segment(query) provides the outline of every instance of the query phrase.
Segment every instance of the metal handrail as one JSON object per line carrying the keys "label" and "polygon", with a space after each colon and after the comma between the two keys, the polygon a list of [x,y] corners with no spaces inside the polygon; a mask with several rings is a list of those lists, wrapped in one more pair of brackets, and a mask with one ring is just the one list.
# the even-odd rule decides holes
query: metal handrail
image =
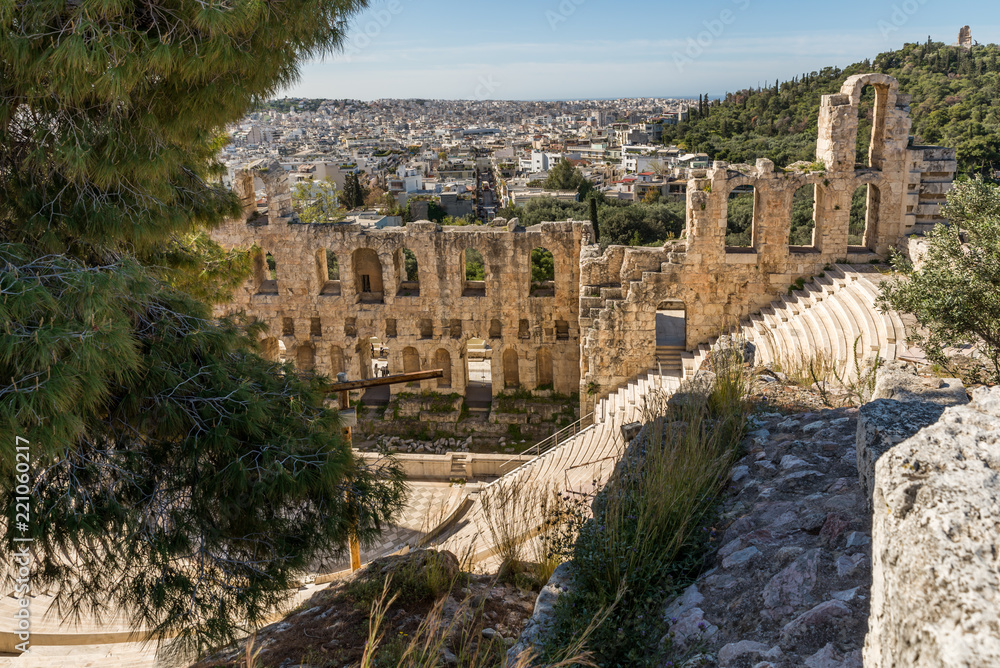
{"label": "metal handrail", "polygon": [[[594,424],[594,414],[592,411],[579,420],[569,425],[525,450],[518,457],[534,454],[536,458],[552,449],[564,441],[574,437],[585,429]],[[503,471],[510,463],[517,461],[521,464],[508,472],[501,474],[501,478],[530,463],[535,459],[524,462],[517,458],[512,458],[502,463],[499,470]]]}

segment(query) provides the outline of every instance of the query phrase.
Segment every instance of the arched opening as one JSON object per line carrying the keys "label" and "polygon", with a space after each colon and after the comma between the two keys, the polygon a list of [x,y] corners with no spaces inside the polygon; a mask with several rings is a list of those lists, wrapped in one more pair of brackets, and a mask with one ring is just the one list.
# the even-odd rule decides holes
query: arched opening
{"label": "arched opening", "polygon": [[[403,374],[420,372],[420,358],[419,353],[415,347],[405,347],[402,352]],[[419,386],[419,381],[407,383],[407,387],[415,387]]]}
{"label": "arched opening", "polygon": [[272,253],[258,253],[254,259],[254,271],[255,281],[257,285],[257,294],[268,295],[274,295],[278,294],[277,281],[277,265]]}
{"label": "arched opening", "polygon": [[550,297],[555,295],[555,281],[554,256],[549,250],[540,247],[532,249],[530,256],[531,264],[531,271],[530,294],[536,297]]}
{"label": "arched opening", "polygon": [[504,351],[502,361],[503,367],[504,387],[510,389],[515,389],[520,387],[519,367],[519,358],[516,350],[512,348],[508,348]]}
{"label": "arched opening", "polygon": [[552,390],[554,381],[552,356],[547,348],[541,348],[537,351],[536,358],[536,389],[541,390]]}
{"label": "arched opening", "polygon": [[295,352],[296,360],[296,368],[301,372],[309,372],[313,370],[315,365],[315,351],[311,343],[306,342],[298,345]]}
{"label": "arched opening", "polygon": [[681,376],[683,369],[682,356],[686,346],[686,311],[685,306],[681,301],[667,300],[658,304],[655,318],[656,352],[656,359],[660,372],[665,375]]}
{"label": "arched opening", "polygon": [[355,288],[361,302],[366,303],[383,303],[384,293],[381,264],[377,255],[373,249],[362,248],[355,251],[352,258],[355,277]]}
{"label": "arched opening", "polygon": [[875,248],[877,243],[879,214],[880,194],[878,187],[872,184],[859,186],[854,192],[852,198],[848,234],[848,243],[849,249],[859,252]]}
{"label": "arched opening", "polygon": [[727,204],[727,222],[725,243],[727,251],[734,252],[741,252],[754,247],[755,239],[755,227],[756,191],[754,186],[736,186],[730,193]]}
{"label": "arched opening", "polygon": [[415,347],[407,347],[402,351],[403,373],[414,373],[420,371],[420,358],[419,353]]}
{"label": "arched opening", "polygon": [[339,263],[335,253],[327,249],[321,249],[317,251],[316,262],[320,288],[320,294],[326,296],[336,296],[341,294],[341,287],[339,267]]}
{"label": "arched opening", "polygon": [[468,341],[465,348],[466,366],[467,375],[466,402],[470,408],[489,410],[492,404],[492,349],[483,339],[473,338]]}
{"label": "arched opening", "polygon": [[815,247],[815,225],[816,193],[819,186],[813,185],[806,185],[797,189],[793,195],[792,201],[791,220],[788,243],[793,250],[807,250]]}
{"label": "arched opening", "polygon": [[346,372],[346,368],[343,350],[340,346],[335,345],[330,348],[330,376],[336,378],[339,373]]}
{"label": "arched opening", "polygon": [[462,263],[464,270],[463,296],[485,297],[486,293],[485,272],[485,265],[482,254],[476,249],[468,248],[463,251],[462,258]]}
{"label": "arched opening", "polygon": [[265,359],[275,362],[279,360],[279,340],[276,338],[267,338],[260,341],[260,355]]}
{"label": "arched opening", "polygon": [[881,84],[869,84],[862,87],[858,109],[858,129],[856,141],[856,167],[879,169],[883,169],[885,138],[885,126],[888,109],[889,86]]}
{"label": "arched opening", "polygon": [[389,375],[389,349],[378,337],[370,337],[368,340],[367,356],[370,361],[368,367],[368,378],[381,378]]}
{"label": "arched opening", "polygon": [[419,296],[420,292],[419,277],[419,269],[416,256],[410,249],[404,248],[396,252],[396,271],[400,281],[397,296]]}
{"label": "arched opening", "polygon": [[[389,362],[389,350],[378,337],[371,337],[365,341],[359,342],[357,348],[361,362],[362,377],[366,379],[384,377],[390,375]],[[363,405],[382,406],[389,404],[391,393],[388,385],[367,388],[360,399]]]}
{"label": "arched opening", "polygon": [[451,359],[450,353],[444,349],[438,349],[435,354],[434,361],[434,368],[442,369],[443,375],[437,381],[437,388],[449,388],[452,386]]}
{"label": "arched opening", "polygon": [[283,364],[287,358],[287,349],[283,341],[282,342],[279,338],[278,343],[278,361]]}

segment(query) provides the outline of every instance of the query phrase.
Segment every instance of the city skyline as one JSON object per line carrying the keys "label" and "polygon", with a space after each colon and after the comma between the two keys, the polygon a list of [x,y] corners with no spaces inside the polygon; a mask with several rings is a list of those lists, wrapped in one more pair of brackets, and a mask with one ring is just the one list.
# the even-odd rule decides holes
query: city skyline
{"label": "city skyline", "polygon": [[760,0],[721,0],[703,5],[643,7],[641,20],[624,8],[602,0],[566,0],[537,3],[519,0],[505,4],[502,12],[481,5],[439,0],[416,3],[405,0],[379,0],[349,21],[343,51],[303,65],[299,81],[277,93],[275,97],[319,97],[369,100],[390,98],[542,100],[695,97],[703,92],[716,97],[728,91],[770,83],[829,66],[843,67],[909,43],[931,39],[953,44],[962,25],[971,24],[974,39],[982,44],[1000,41],[1000,25],[976,24],[975,17],[992,15],[986,2],[963,2],[959,8],[927,0],[875,1],[845,0],[837,12],[824,12],[822,6]]}

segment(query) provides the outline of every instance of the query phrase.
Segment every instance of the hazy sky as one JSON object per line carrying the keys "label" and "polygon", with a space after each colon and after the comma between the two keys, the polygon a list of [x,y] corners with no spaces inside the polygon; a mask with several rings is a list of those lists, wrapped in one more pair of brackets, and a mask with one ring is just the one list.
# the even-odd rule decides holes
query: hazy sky
{"label": "hazy sky", "polygon": [[300,82],[283,93],[292,96],[339,98],[558,99],[634,97],[683,97],[705,92],[714,95],[834,65],[842,67],[908,43],[932,39],[953,44],[962,25],[971,24],[974,39],[982,43],[1000,42],[1000,21],[995,0],[840,0],[836,2],[757,0],[725,0],[629,2],[606,0],[372,0],[369,9],[352,18],[344,53],[304,65]]}

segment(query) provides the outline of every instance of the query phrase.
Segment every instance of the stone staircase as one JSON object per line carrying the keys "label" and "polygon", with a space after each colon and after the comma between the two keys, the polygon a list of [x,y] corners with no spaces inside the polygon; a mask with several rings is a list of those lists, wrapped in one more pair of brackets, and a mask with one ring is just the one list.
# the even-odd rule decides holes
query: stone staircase
{"label": "stone staircase", "polygon": [[683,356],[686,348],[682,345],[657,345],[656,350],[656,361],[661,372],[680,376],[683,369]]}
{"label": "stone staircase", "polygon": [[[773,301],[770,305],[740,322],[740,331],[756,348],[756,363],[786,366],[821,359],[837,365],[838,372],[848,381],[857,375],[856,363],[862,367],[877,357],[885,361],[897,359],[905,350],[906,330],[898,312],[880,313],[876,305],[882,275],[872,268],[837,264],[802,288]],[[690,376],[711,352],[713,341],[683,355],[685,377]]]}

